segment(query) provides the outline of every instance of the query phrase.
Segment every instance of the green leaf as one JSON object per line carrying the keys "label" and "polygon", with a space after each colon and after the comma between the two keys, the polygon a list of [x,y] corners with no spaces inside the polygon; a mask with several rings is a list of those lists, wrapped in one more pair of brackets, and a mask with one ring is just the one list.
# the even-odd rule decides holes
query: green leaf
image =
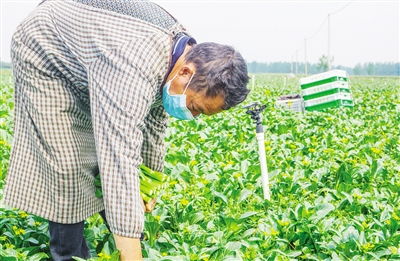
{"label": "green leaf", "polygon": [[41,260],[46,259],[50,257],[45,253],[41,252],[43,253],[37,253],[29,257],[28,261],[43,261]]}
{"label": "green leaf", "polygon": [[111,255],[110,261],[120,261],[120,252],[121,251],[117,250],[115,251],[114,251]]}
{"label": "green leaf", "polygon": [[1,256],[1,260],[4,261],[17,261],[19,260],[15,257],[7,256]]}
{"label": "green leaf", "polygon": [[248,198],[252,193],[252,191],[247,189],[243,189],[240,194],[239,199],[239,203],[242,202]]}
{"label": "green leaf", "polygon": [[292,251],[287,254],[286,255],[286,256],[291,257],[297,257],[303,254],[302,253],[301,251]]}
{"label": "green leaf", "polygon": [[36,245],[39,244],[39,241],[36,239],[32,237],[29,238],[24,241],[30,242]]}
{"label": "green leaf", "polygon": [[331,204],[329,203],[325,203],[320,205],[319,205],[315,208],[317,209],[316,213],[312,217],[315,222],[317,222],[324,218],[325,217],[336,208]]}
{"label": "green leaf", "polygon": [[224,204],[228,204],[228,200],[227,197],[223,194],[217,191],[213,191],[212,193],[217,197],[221,199],[226,203]]}
{"label": "green leaf", "polygon": [[243,214],[238,218],[240,219],[245,219],[251,216],[258,214],[259,213],[254,211],[251,211],[247,212]]}
{"label": "green leaf", "polygon": [[228,242],[225,247],[227,249],[233,251],[239,250],[240,249],[242,245],[241,242],[237,241],[231,241],[233,242]]}
{"label": "green leaf", "polygon": [[85,261],[87,260],[76,256],[72,256],[72,259],[78,261]]}

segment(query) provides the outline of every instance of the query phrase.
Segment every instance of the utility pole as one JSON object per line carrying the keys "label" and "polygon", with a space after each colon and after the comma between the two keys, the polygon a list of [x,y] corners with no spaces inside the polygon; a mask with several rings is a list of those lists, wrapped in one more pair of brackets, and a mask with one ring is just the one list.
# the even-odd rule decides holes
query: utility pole
{"label": "utility pole", "polygon": [[295,73],[297,76],[298,72],[298,50],[296,50],[295,59]]}
{"label": "utility pole", "polygon": [[292,54],[291,59],[291,73],[294,73],[293,69],[294,67],[293,62],[294,64],[294,59]]}
{"label": "utility pole", "polygon": [[308,75],[307,56],[307,40],[305,37],[304,42],[304,51],[305,67],[305,73],[306,77]]}
{"label": "utility pole", "polygon": [[331,28],[330,21],[331,13],[328,13],[328,47],[327,54],[328,58],[327,56],[328,62],[328,70],[331,70],[331,58],[329,57],[331,57],[330,53],[331,53],[330,47],[331,49]]}

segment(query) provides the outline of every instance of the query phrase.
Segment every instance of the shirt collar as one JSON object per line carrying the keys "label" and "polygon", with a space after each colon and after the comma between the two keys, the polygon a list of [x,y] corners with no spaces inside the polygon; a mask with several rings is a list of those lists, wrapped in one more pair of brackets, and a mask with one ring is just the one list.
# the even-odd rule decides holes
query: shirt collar
{"label": "shirt collar", "polygon": [[197,43],[195,39],[183,33],[179,33],[174,43],[174,46],[172,50],[172,58],[169,70],[168,69],[168,74],[169,74],[179,58],[182,55],[187,44],[192,45]]}

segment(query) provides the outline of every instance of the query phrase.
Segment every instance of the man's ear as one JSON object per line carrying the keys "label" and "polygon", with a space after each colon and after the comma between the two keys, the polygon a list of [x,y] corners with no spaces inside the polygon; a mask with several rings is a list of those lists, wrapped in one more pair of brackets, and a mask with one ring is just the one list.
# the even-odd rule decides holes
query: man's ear
{"label": "man's ear", "polygon": [[186,78],[187,76],[188,80],[195,72],[195,68],[193,64],[191,63],[183,65],[179,71],[179,76],[185,77]]}

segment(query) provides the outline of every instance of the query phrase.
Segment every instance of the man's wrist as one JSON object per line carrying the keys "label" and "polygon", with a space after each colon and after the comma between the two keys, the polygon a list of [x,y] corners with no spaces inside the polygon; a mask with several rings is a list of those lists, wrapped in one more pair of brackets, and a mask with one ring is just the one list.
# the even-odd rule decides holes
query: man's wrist
{"label": "man's wrist", "polygon": [[120,252],[120,260],[123,261],[131,261],[142,260],[142,253],[141,249],[140,238],[131,238],[122,236],[115,234],[113,234],[115,243],[116,243],[116,247]]}

